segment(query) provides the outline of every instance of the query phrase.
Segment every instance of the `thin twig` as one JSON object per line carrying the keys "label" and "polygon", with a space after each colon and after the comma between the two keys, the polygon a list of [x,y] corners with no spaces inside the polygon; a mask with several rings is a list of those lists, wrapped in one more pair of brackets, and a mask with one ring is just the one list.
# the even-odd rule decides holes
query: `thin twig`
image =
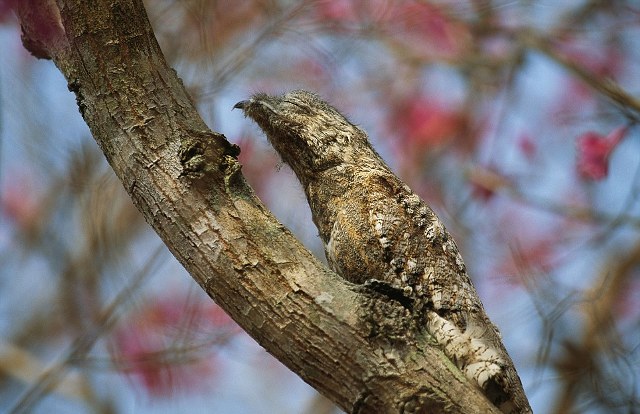
{"label": "thin twig", "polygon": [[165,245],[161,244],[141,269],[132,277],[130,282],[122,289],[104,310],[96,322],[95,326],[85,334],[77,338],[68,348],[65,356],[41,375],[38,380],[31,385],[13,406],[9,409],[8,413],[14,414],[30,412],[32,407],[43,397],[56,387],[61,380],[72,363],[81,359],[86,355],[101,336],[112,328],[122,312],[117,312],[134,294],[159,263],[159,259]]}

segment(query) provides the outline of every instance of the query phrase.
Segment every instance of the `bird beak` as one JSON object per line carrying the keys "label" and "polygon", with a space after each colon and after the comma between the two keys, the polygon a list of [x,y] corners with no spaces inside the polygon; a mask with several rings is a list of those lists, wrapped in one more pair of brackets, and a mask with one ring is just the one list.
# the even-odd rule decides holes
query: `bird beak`
{"label": "bird beak", "polygon": [[243,110],[249,106],[250,102],[249,100],[245,100],[237,103],[233,106],[233,109],[239,109]]}

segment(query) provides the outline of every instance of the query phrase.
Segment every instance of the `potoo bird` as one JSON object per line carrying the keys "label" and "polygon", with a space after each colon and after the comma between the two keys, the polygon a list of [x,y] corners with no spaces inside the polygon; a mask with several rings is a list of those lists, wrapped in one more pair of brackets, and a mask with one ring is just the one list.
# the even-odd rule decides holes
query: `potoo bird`
{"label": "potoo bird", "polygon": [[364,284],[370,280],[387,284],[410,300],[411,309],[450,360],[504,413],[527,413],[531,412],[515,368],[501,341],[499,332],[486,315],[482,304],[471,282],[455,242],[430,207],[393,173],[369,143],[367,134],[317,95],[303,90],[296,90],[281,96],[272,96],[260,93],[235,105],[258,124],[281,157],[292,169],[303,186],[316,225],[324,245],[327,260],[332,270],[353,283]]}

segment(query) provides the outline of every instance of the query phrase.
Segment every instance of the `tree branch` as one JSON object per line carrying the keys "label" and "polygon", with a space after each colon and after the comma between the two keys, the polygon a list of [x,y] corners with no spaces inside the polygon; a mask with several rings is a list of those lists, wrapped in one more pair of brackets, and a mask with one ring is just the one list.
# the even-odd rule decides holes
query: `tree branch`
{"label": "tree branch", "polygon": [[[406,335],[409,319],[401,305],[371,295],[361,288],[348,283],[322,266],[261,204],[243,178],[236,157],[239,150],[218,133],[211,132],[202,121],[174,70],[167,66],[152,31],[140,0],[57,0],[27,0],[17,10],[22,21],[24,45],[39,57],[50,57],[66,77],[70,90],[76,94],[78,107],[105,156],[144,217],[197,282],[236,321],[265,348],[305,380],[344,409],[353,412],[454,412],[459,413],[498,412],[431,343],[428,335]],[[36,10],[57,37],[45,37],[28,10]]]}
{"label": "tree branch", "polygon": [[530,31],[522,31],[519,35],[521,42],[526,46],[541,53],[554,61],[583,81],[587,85],[607,98],[613,103],[625,111],[631,110],[636,113],[634,120],[640,113],[640,102],[631,95],[630,95],[611,78],[601,78],[590,72],[561,53],[554,46],[552,41]]}

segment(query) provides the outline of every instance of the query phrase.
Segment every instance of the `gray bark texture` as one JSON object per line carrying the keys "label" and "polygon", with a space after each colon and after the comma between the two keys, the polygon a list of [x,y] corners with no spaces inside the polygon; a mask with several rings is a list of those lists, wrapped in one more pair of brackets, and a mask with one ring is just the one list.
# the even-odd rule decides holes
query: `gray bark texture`
{"label": "gray bark texture", "polygon": [[[242,176],[236,157],[240,149],[228,142],[223,135],[210,131],[201,119],[174,70],[167,65],[157,43],[140,0],[27,0],[19,3],[16,10],[23,26],[23,43],[34,55],[52,59],[68,81],[69,89],[75,93],[80,112],[107,159],[143,216],[195,280],[222,308],[269,352],[347,412],[370,413],[498,413],[497,409],[473,386],[427,335],[411,337],[393,334],[413,323],[401,304],[376,295],[339,277],[319,263],[259,201]],[[388,335],[371,335],[373,328]]]}

